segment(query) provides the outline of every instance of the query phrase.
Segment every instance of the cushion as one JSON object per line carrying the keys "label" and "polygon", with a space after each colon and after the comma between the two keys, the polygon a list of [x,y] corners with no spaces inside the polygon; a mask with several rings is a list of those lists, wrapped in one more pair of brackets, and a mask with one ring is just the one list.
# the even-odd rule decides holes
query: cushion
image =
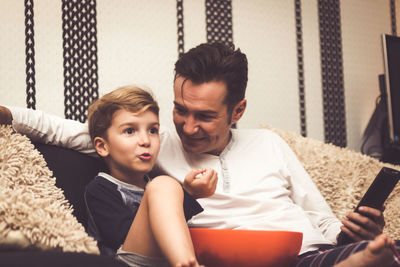
{"label": "cushion", "polygon": [[72,213],[85,228],[87,227],[87,212],[84,200],[84,193],[86,185],[97,175],[99,171],[107,171],[107,167],[102,160],[83,154],[71,149],[68,149],[47,144],[35,143],[35,147],[43,156],[47,164],[47,166],[53,173],[54,177],[56,177],[56,186],[62,189],[66,198],[73,207],[73,211]]}
{"label": "cushion", "polygon": [[32,248],[46,250],[55,250],[67,252],[81,252],[99,254],[97,243],[86,233],[84,228],[72,213],[72,207],[65,198],[61,189],[55,186],[55,180],[52,176],[52,172],[47,167],[44,159],[27,137],[14,132],[10,126],[0,126],[0,244],[1,248],[14,249]]}
{"label": "cushion", "polygon": [[247,230],[217,229],[210,229],[190,228],[190,231],[196,255],[200,263],[208,267],[242,267],[240,266],[252,267],[261,266],[259,267],[278,266],[283,267],[291,265],[299,253],[302,242],[302,233],[285,231],[269,231]]}

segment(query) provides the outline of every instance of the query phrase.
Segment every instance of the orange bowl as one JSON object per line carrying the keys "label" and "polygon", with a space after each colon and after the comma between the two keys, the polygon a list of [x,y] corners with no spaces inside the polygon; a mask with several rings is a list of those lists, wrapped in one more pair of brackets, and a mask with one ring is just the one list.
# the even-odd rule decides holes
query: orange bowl
{"label": "orange bowl", "polygon": [[233,267],[238,266],[252,267],[261,266],[265,267],[270,266],[280,266],[278,267],[290,266],[296,258],[300,250],[302,242],[302,233],[298,232],[282,231],[237,230],[227,229],[210,229],[190,228],[190,232],[194,246],[196,256],[200,264],[210,267],[222,267],[226,266]]}

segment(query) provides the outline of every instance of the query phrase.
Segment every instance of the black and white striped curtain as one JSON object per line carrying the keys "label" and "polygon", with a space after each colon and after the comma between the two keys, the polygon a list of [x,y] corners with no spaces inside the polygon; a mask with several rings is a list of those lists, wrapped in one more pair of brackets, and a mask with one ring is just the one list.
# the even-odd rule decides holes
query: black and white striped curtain
{"label": "black and white striped curtain", "polygon": [[34,0],[25,0],[25,37],[26,73],[26,91],[27,95],[26,100],[27,104],[27,108],[36,109],[36,91],[35,86],[36,82],[35,77],[35,54],[34,43],[35,45],[34,38]]}
{"label": "black and white striped curtain", "polygon": [[347,142],[346,135],[346,117],[344,91],[343,64],[341,26],[340,0],[318,0],[319,27],[320,39],[321,66],[322,80],[324,126],[325,142],[333,144],[342,147],[346,147]]}
{"label": "black and white striped curtain", "polygon": [[62,0],[63,49],[64,67],[65,118],[72,119],[82,122],[86,121],[88,107],[93,100],[98,98],[98,76],[97,55],[96,0]]}
{"label": "black and white striped curtain", "polygon": [[[64,63],[64,70],[65,118],[78,120],[82,122],[86,122],[86,114],[88,106],[94,99],[98,98],[98,78],[97,55],[96,4],[96,0],[62,0],[63,53]],[[25,30],[26,78],[27,108],[36,109],[35,47],[34,36],[34,0],[25,0]]]}
{"label": "black and white striped curtain", "polygon": [[303,49],[302,26],[301,2],[302,0],[294,0],[295,6],[296,35],[297,59],[298,66],[297,71],[298,69],[299,102],[300,122],[300,134],[305,137],[307,136],[306,117],[305,93],[304,72]]}
{"label": "black and white striped curtain", "polygon": [[233,37],[232,14],[232,4],[231,0],[223,0],[225,1],[217,0],[205,0],[206,8],[206,25],[207,41],[208,43],[219,42],[223,43],[229,46],[233,44]]}
{"label": "black and white striped curtain", "polygon": [[[63,71],[64,81],[65,117],[85,122],[87,108],[92,101],[98,97],[98,72],[96,0],[61,0],[62,6]],[[340,0],[318,0],[318,13],[322,82],[325,141],[343,147],[347,145],[343,66],[342,36]],[[228,45],[233,45],[232,0],[205,0],[206,24],[206,42],[222,42]],[[35,45],[34,16],[34,0],[25,0],[25,41],[26,103],[28,108],[36,109]],[[296,42],[298,70],[298,79],[300,126],[302,136],[307,136],[304,74],[301,0],[294,0]],[[177,41],[178,55],[182,54],[185,50],[184,45],[184,0],[177,0],[177,26],[178,32]],[[390,7],[390,14],[392,34],[397,36],[395,0],[388,0]]]}

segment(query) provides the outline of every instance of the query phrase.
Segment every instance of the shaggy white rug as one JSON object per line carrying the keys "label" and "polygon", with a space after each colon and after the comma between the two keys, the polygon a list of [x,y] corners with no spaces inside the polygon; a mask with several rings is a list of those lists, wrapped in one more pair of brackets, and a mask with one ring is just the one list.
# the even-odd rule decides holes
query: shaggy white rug
{"label": "shaggy white rug", "polygon": [[99,253],[96,242],[88,236],[83,227],[72,214],[72,208],[65,198],[61,189],[55,187],[55,181],[42,155],[36,150],[27,137],[14,132],[10,126],[0,126],[0,249],[28,249],[59,250],[66,252],[82,252],[95,254]]}
{"label": "shaggy white rug", "polygon": [[[298,157],[309,174],[327,201],[336,216],[340,219],[344,218],[346,213],[353,210],[383,166],[400,170],[400,166],[383,163],[373,158],[345,148],[342,148],[310,138],[305,138],[295,133],[287,131],[265,127],[271,129],[282,137],[289,145]],[[397,240],[400,239],[400,183],[398,183],[386,202],[384,214],[386,225],[384,231],[392,238]]]}

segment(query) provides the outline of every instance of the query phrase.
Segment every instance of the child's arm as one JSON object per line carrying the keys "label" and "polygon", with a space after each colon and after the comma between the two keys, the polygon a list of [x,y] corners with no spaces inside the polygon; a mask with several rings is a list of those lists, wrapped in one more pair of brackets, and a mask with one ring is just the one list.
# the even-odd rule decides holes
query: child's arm
{"label": "child's arm", "polygon": [[204,169],[195,169],[189,172],[185,178],[183,183],[183,187],[192,197],[196,198],[204,198],[209,197],[214,194],[217,185],[218,177],[217,172],[209,167]]}

